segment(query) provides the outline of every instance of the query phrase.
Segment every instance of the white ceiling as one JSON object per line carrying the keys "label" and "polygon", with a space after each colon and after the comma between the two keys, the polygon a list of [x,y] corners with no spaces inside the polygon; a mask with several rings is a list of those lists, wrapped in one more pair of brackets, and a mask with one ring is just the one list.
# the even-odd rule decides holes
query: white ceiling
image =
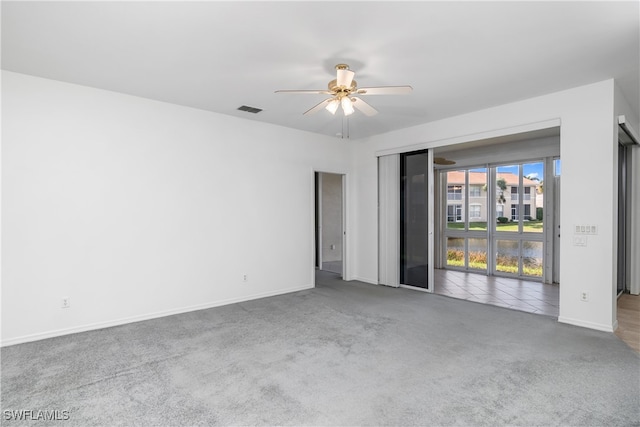
{"label": "white ceiling", "polygon": [[[310,117],[301,113],[324,99],[322,95],[295,95],[273,94],[276,89],[323,89],[335,75],[334,64],[349,63],[360,86],[411,85],[414,93],[400,96],[370,96],[365,99],[381,113],[371,118],[357,112],[348,119],[351,140],[616,77],[635,111],[640,111],[640,15],[638,2],[363,2],[244,2],[127,2],[58,2],[2,1],[2,69],[94,87],[334,136],[344,129],[340,111],[334,117],[324,110]],[[256,115],[236,110],[243,104],[265,110]]]}

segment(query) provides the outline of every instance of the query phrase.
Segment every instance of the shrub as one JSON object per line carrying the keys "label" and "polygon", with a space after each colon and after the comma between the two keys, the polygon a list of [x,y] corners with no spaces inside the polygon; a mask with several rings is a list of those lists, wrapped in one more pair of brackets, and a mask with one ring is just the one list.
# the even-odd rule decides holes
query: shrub
{"label": "shrub", "polygon": [[469,263],[486,264],[487,260],[487,256],[486,252],[469,252]]}
{"label": "shrub", "polygon": [[536,219],[540,221],[544,220],[543,219],[543,208],[541,207],[537,207],[536,210]]}
{"label": "shrub", "polygon": [[506,217],[498,217],[497,220],[500,223],[506,223],[510,220]]}
{"label": "shrub", "polygon": [[463,261],[464,259],[464,251],[462,250],[455,250],[449,249],[447,252],[447,260],[450,261]]}

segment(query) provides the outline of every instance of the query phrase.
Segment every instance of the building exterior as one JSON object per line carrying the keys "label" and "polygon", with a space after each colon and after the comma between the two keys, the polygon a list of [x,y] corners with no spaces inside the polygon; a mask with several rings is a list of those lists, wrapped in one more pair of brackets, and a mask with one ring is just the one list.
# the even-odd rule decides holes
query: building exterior
{"label": "building exterior", "polygon": [[[465,186],[465,171],[450,171],[446,173],[447,179],[447,222],[463,222],[465,218],[465,197],[469,198],[469,222],[488,222],[487,172],[469,172],[469,191],[467,192]],[[497,172],[496,177],[497,182],[504,180],[505,188],[496,187],[496,218],[505,217],[512,221],[519,219],[519,188],[518,175],[506,172]],[[537,195],[540,182],[523,177],[523,220],[536,220]]]}

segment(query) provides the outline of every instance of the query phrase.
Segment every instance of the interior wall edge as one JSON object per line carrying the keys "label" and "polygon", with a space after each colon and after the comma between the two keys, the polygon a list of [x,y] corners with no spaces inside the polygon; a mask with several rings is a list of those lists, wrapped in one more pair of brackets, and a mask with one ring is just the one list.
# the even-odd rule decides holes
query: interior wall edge
{"label": "interior wall edge", "polygon": [[607,332],[614,332],[617,327],[617,320],[611,325],[592,322],[582,320],[563,316],[558,316],[558,322],[581,327]]}

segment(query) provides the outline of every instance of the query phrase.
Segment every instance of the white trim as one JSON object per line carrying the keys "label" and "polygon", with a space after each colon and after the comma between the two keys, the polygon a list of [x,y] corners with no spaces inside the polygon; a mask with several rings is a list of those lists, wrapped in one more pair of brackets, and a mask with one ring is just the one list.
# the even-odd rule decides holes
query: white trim
{"label": "white trim", "polygon": [[428,240],[427,243],[427,292],[434,293],[435,282],[434,275],[434,268],[435,256],[434,252],[435,248],[435,216],[435,172],[433,160],[433,150],[428,150],[427,155],[427,184],[428,188],[427,203]]}
{"label": "white trim", "polygon": [[433,293],[433,290],[428,289],[414,286],[401,284],[402,285],[399,285],[400,288],[404,288],[417,291],[428,293]]}
{"label": "white trim", "polygon": [[347,261],[349,254],[347,240],[347,226],[348,222],[347,209],[347,194],[349,183],[347,174],[343,172],[341,181],[342,189],[342,280],[351,280],[349,265]]}
{"label": "white trim", "polygon": [[314,174],[314,178],[317,178],[317,186],[314,187],[318,194],[314,194],[315,202],[315,209],[314,216],[317,216],[317,232],[314,232],[314,236],[317,235],[317,239],[315,247],[317,262],[317,268],[322,271],[323,261],[323,229],[322,225],[323,217],[322,213],[323,207],[323,173],[315,171]]}
{"label": "white trim", "polygon": [[[322,207],[322,174],[341,175],[342,207],[342,280],[347,281],[354,280],[351,276],[348,260],[348,250],[350,242],[350,237],[348,231],[348,226],[350,219],[349,205],[348,201],[349,173],[342,171],[327,169],[320,170],[312,167],[312,195],[311,199],[312,207],[312,215],[315,215],[316,204],[318,203],[318,224],[321,230],[318,230],[319,242],[316,242],[316,227],[315,220],[312,229],[313,250],[312,253],[312,281],[315,287],[316,255],[316,251],[319,251],[318,259],[319,263],[318,269],[322,270],[322,215],[321,211]],[[318,193],[316,195],[315,178],[317,172],[319,181]]]}
{"label": "white trim", "polygon": [[620,126],[623,130],[632,140],[635,145],[639,145],[640,143],[640,138],[636,132],[627,121],[624,115],[620,115],[619,117],[618,115],[618,126]]}
{"label": "white trim", "polygon": [[377,157],[388,155],[434,148],[479,140],[500,137],[515,134],[529,132],[561,126],[561,122],[560,117],[548,120],[526,124],[493,130],[471,134],[463,135],[451,138],[429,141],[411,145],[375,151]]}
{"label": "white trim", "polygon": [[207,309],[274,296],[297,292],[314,288],[313,284],[272,291],[255,294],[249,296],[233,298],[185,307],[174,309],[165,310],[157,312],[118,319],[82,325],[70,328],[59,329],[35,334],[21,336],[4,340],[1,342],[0,347],[4,347],[34,341],[88,331],[101,329],[154,319],[179,314]]}
{"label": "white trim", "polygon": [[378,281],[370,279],[357,276],[356,276],[351,279],[353,280],[369,284],[376,285],[380,285],[380,283],[378,283]]}
{"label": "white trim", "polygon": [[613,325],[609,325],[591,322],[560,316],[558,318],[558,322],[587,328],[607,332],[613,332],[617,329],[618,325],[618,320],[614,321]]}

